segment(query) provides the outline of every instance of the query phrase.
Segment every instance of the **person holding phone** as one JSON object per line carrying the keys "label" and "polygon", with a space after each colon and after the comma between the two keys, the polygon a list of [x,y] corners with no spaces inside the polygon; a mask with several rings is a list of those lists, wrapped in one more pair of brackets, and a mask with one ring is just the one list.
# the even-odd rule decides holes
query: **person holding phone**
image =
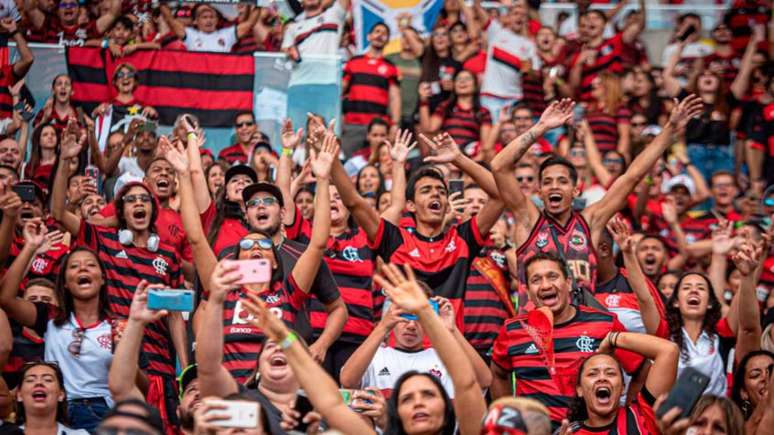
{"label": "person holding phone", "polygon": [[[244,301],[247,294],[256,294],[268,301],[274,313],[290,324],[295,324],[297,315],[308,296],[315,276],[321,263],[330,230],[330,202],[326,187],[331,164],[338,154],[338,147],[332,138],[326,138],[323,148],[315,154],[311,164],[318,183],[318,193],[316,200],[314,222],[309,244],[292,269],[286,275],[283,271],[278,251],[269,234],[259,231],[248,232],[238,243],[235,260],[263,259],[268,261],[266,273],[271,277],[267,282],[251,282],[230,288],[211,278],[218,263],[217,258],[206,240],[200,220],[196,213],[187,155],[181,144],[174,148],[170,143],[162,150],[179,175],[183,222],[194,252],[194,260],[205,294],[194,318],[199,346],[196,350],[204,352],[214,339],[207,338],[220,329],[220,340],[226,343],[218,348],[225,354],[226,366],[233,377],[240,383],[246,380],[255,368],[256,356],[260,353],[264,340],[263,332],[250,327],[244,309]],[[275,196],[251,197],[261,189],[280,190],[272,185],[258,183],[249,186],[242,193],[246,208],[264,208],[275,205],[277,201]],[[237,270],[239,265],[226,259],[219,267],[228,271]],[[212,365],[211,360],[201,361],[198,357],[200,374]]]}
{"label": "person holding phone", "polygon": [[[576,383],[577,396],[571,405],[568,420],[563,421],[559,434],[607,434],[622,433],[620,428],[626,428],[625,433],[629,435],[640,434],[644,435],[658,432],[653,406],[656,398],[670,391],[675,380],[679,353],[677,345],[667,340],[646,334],[622,332],[611,332],[604,338],[595,354],[583,360],[580,366]],[[628,406],[620,405],[626,386],[621,365],[612,352],[619,348],[634,352],[653,361],[645,380],[644,387]]]}
{"label": "person holding phone", "polygon": [[[682,435],[691,434],[700,435],[711,434],[748,435],[753,432],[746,432],[742,414],[733,401],[725,397],[710,394],[706,394],[700,398],[687,418],[679,418],[683,411],[678,407],[674,407],[658,419],[659,433],[663,435]],[[662,396],[653,406],[656,410],[664,403],[666,396]],[[773,423],[770,419],[768,423]]]}
{"label": "person holding phone", "polygon": [[[113,347],[115,328],[114,317],[108,303],[108,292],[105,267],[96,253],[86,248],[77,248],[63,258],[58,278],[56,291],[63,295],[63,305],[59,307],[44,303],[34,303],[16,296],[21,280],[35,255],[51,248],[50,242],[46,237],[47,230],[40,220],[32,220],[24,225],[25,246],[9,269],[0,291],[0,306],[8,313],[9,317],[24,326],[32,328],[44,339],[44,360],[49,361],[58,361],[65,378],[64,387],[68,394],[68,412],[73,428],[93,431],[113,403],[108,386],[108,371],[113,359]],[[26,382],[22,371],[22,383]]]}

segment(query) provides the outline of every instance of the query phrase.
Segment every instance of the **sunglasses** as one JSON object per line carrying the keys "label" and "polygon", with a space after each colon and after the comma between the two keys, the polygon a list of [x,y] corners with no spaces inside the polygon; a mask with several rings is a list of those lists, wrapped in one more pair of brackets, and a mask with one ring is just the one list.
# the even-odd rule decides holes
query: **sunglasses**
{"label": "sunglasses", "polygon": [[250,127],[255,125],[255,123],[251,121],[249,121],[245,122],[237,123],[235,124],[236,128],[239,128],[247,126]]}
{"label": "sunglasses", "polygon": [[246,202],[246,207],[251,208],[259,206],[259,205],[270,206],[278,204],[278,200],[273,197],[266,197],[262,198],[258,198],[252,199]]}
{"label": "sunglasses", "polygon": [[618,158],[614,159],[603,159],[603,163],[606,164],[623,164],[625,160]]}
{"label": "sunglasses", "polygon": [[153,435],[152,433],[144,430],[132,428],[105,427],[98,427],[95,433],[97,435]]}
{"label": "sunglasses", "polygon": [[135,73],[130,71],[121,71],[115,74],[117,79],[131,78],[135,77]]}
{"label": "sunglasses", "polygon": [[770,207],[774,207],[774,197],[767,197],[769,198],[765,198],[763,202],[764,205]]}
{"label": "sunglasses", "polygon": [[513,119],[515,121],[532,121],[532,117],[528,116],[514,116]]}
{"label": "sunglasses", "polygon": [[517,176],[516,179],[519,182],[525,182],[525,181],[529,182],[533,182],[534,180],[534,176]]}
{"label": "sunglasses", "polygon": [[580,148],[572,148],[571,150],[570,148],[569,154],[572,156],[585,156],[585,150]]}
{"label": "sunglasses", "polygon": [[74,329],[72,334],[73,340],[67,347],[68,351],[75,357],[79,357],[81,352],[83,340],[85,333],[84,329],[80,328]]}
{"label": "sunglasses", "polygon": [[78,3],[60,3],[59,6],[60,9],[66,9],[64,10],[72,9],[76,9],[80,6],[79,5]]}
{"label": "sunglasses", "polygon": [[152,199],[150,195],[146,194],[131,194],[129,195],[124,195],[123,199],[125,203],[129,203],[140,202],[147,203],[151,202]]}
{"label": "sunglasses", "polygon": [[631,125],[633,127],[645,127],[646,125],[646,123],[642,123],[636,122],[638,123],[632,122]]}
{"label": "sunglasses", "polygon": [[250,239],[246,238],[240,240],[239,244],[240,250],[248,250],[252,249],[256,245],[261,249],[267,250],[272,248],[274,243],[269,239]]}

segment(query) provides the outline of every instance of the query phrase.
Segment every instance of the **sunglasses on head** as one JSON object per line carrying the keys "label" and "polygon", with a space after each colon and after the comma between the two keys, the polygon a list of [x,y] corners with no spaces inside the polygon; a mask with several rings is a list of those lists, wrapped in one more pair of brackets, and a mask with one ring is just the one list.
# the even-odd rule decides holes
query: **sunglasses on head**
{"label": "sunglasses on head", "polygon": [[247,121],[243,122],[237,123],[234,125],[238,128],[244,127],[246,126],[250,127],[255,125],[255,123],[251,121]]}
{"label": "sunglasses on head", "polygon": [[277,204],[278,200],[276,198],[269,196],[270,197],[259,198],[255,198],[250,200],[246,202],[246,207],[251,208],[259,206],[259,205],[270,206]]}
{"label": "sunglasses on head", "polygon": [[144,202],[151,202],[152,198],[149,194],[132,194],[128,195],[124,195],[123,199],[125,203]]}
{"label": "sunglasses on head", "polygon": [[267,250],[273,248],[273,242],[269,239],[253,239],[245,238],[240,240],[239,244],[240,250],[248,250],[252,249],[256,245],[261,249]]}

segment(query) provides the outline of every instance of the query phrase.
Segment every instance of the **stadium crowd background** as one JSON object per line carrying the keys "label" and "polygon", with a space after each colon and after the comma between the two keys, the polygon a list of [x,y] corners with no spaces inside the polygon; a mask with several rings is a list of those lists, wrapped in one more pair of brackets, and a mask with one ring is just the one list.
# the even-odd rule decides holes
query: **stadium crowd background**
{"label": "stadium crowd background", "polygon": [[[362,4],[348,0],[293,0],[265,5],[103,0],[1,0],[0,5],[0,253],[0,434],[318,433],[461,434],[770,434],[774,423],[774,227],[774,23],[771,0],[736,0],[726,3],[576,2],[570,15],[554,3],[512,0],[499,4],[443,0],[433,21],[423,13],[363,18]],[[193,289],[193,307],[150,309],[174,289]],[[648,15],[666,6],[673,14],[673,29],[654,34]],[[284,84],[280,94],[257,82],[258,75]],[[255,271],[248,260],[265,260],[268,268]]]}

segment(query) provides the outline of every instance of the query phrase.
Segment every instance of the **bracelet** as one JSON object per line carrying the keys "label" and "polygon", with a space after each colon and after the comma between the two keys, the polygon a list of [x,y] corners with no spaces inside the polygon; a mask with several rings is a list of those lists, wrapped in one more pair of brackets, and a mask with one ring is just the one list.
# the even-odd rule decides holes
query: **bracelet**
{"label": "bracelet", "polygon": [[186,136],[186,137],[188,141],[195,140],[197,136],[195,132],[188,132]]}
{"label": "bracelet", "polygon": [[611,345],[613,349],[617,348],[617,342],[620,332],[614,332],[612,336],[611,337]]}
{"label": "bracelet", "polygon": [[294,151],[293,148],[285,148],[283,147],[281,151],[281,155],[283,156],[290,157],[292,156]]}
{"label": "bracelet", "polygon": [[290,331],[285,339],[280,342],[279,345],[281,349],[286,350],[291,346],[293,342],[297,341],[298,337],[293,331]]}

